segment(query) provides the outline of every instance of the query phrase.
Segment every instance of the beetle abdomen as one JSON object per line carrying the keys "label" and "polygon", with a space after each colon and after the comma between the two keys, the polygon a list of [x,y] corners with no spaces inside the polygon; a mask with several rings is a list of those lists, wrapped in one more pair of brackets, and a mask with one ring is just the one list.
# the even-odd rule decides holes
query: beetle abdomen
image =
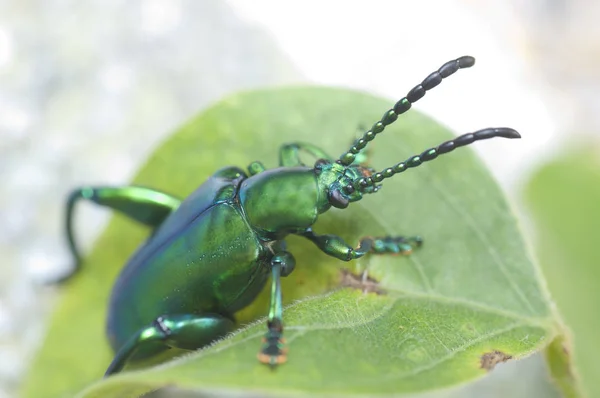
{"label": "beetle abdomen", "polygon": [[203,212],[182,229],[174,233],[165,241],[142,246],[125,268],[114,286],[109,309],[107,330],[114,349],[118,348],[139,329],[149,324],[159,316],[169,314],[198,314],[210,312],[228,315],[249,304],[261,290],[267,278],[269,270],[267,266],[269,254],[258,240],[235,204],[225,202],[214,205]]}

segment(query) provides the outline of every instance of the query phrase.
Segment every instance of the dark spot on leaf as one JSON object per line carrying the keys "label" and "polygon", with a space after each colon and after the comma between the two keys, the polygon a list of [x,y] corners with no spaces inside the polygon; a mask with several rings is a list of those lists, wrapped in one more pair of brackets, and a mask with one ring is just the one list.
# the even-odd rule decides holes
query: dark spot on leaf
{"label": "dark spot on leaf", "polygon": [[372,278],[367,275],[366,271],[358,275],[353,273],[347,269],[344,268],[340,270],[341,275],[340,286],[345,287],[351,288],[363,291],[364,293],[368,293],[385,294],[385,291],[379,287],[379,282]]}
{"label": "dark spot on leaf", "polygon": [[494,368],[498,363],[505,362],[513,358],[512,356],[504,353],[500,351],[492,351],[494,352],[489,352],[482,355],[480,361],[480,368],[490,371],[494,369]]}

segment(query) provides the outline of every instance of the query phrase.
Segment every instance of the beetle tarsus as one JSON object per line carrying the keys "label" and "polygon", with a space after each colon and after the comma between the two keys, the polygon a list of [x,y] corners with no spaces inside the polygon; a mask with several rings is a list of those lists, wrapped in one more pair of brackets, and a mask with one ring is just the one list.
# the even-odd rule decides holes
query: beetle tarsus
{"label": "beetle tarsus", "polygon": [[372,237],[363,238],[363,240],[371,240],[372,242],[370,252],[376,254],[393,254],[408,255],[412,254],[414,248],[422,247],[423,239],[419,236],[406,237],[400,236],[386,236],[384,237],[370,238]]}
{"label": "beetle tarsus", "polygon": [[269,330],[263,340],[263,345],[257,356],[258,360],[262,363],[274,367],[282,364],[287,361],[287,353],[288,349],[285,345],[285,340],[281,336],[281,332],[274,330]]}

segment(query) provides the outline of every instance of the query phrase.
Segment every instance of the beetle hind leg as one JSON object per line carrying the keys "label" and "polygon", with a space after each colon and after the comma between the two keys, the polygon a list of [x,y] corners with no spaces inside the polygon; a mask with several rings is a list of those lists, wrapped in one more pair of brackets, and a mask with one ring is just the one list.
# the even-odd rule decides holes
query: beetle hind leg
{"label": "beetle hind leg", "polygon": [[212,314],[196,315],[187,314],[183,315],[172,315],[159,317],[148,326],[141,329],[126,342],[118,351],[105,373],[105,377],[121,371],[132,356],[137,352],[157,343],[161,343],[166,347],[194,350],[201,348],[223,337],[233,329],[235,323],[230,319],[218,314]]}
{"label": "beetle hind leg", "polygon": [[86,200],[118,211],[137,221],[154,228],[158,227],[168,215],[179,207],[182,200],[157,190],[139,186],[99,187],[91,187],[87,186],[73,190],[68,197],[66,208],[65,230],[70,250],[73,256],[75,265],[72,271],[55,282],[59,283],[67,280],[79,270],[81,263],[81,255],[74,237],[73,224],[75,204],[82,200]]}
{"label": "beetle hind leg", "polygon": [[293,256],[288,252],[283,251],[274,255],[271,261],[272,275],[271,299],[267,324],[268,330],[263,340],[263,345],[257,356],[259,361],[272,367],[287,362],[287,350],[283,336],[283,322],[282,318],[283,312],[282,306],[281,277],[286,276],[293,270],[295,263]]}

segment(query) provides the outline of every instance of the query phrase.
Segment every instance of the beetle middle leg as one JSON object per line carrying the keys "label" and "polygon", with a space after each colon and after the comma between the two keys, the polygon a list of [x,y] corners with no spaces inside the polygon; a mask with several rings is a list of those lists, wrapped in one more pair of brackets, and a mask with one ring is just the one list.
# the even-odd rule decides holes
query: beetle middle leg
{"label": "beetle middle leg", "polygon": [[306,143],[292,143],[281,146],[280,150],[279,159],[280,166],[287,167],[304,166],[300,159],[300,152],[303,151],[319,159],[325,159],[333,162],[334,160],[320,148],[312,144]]}
{"label": "beetle middle leg", "polygon": [[257,356],[260,362],[273,366],[285,363],[287,359],[287,349],[284,347],[285,341],[282,337],[283,331],[283,322],[282,317],[283,311],[281,285],[281,277],[289,275],[294,268],[295,264],[295,260],[289,252],[282,251],[274,255],[271,261],[272,276],[271,299],[267,324],[268,330],[263,340],[263,345]]}
{"label": "beetle middle leg", "polygon": [[158,227],[168,215],[179,207],[181,200],[173,196],[160,191],[145,187],[137,186],[112,186],[94,187],[88,186],[73,190],[69,195],[67,200],[65,226],[69,247],[75,261],[73,270],[55,282],[61,282],[65,281],[75,274],[79,269],[81,264],[81,255],[74,238],[73,227],[73,219],[75,204],[81,200],[86,200],[116,210],[141,223],[154,228]]}
{"label": "beetle middle leg", "polygon": [[129,359],[139,350],[161,342],[164,346],[189,350],[196,350],[203,347],[224,336],[234,328],[234,322],[230,319],[218,314],[212,314],[196,315],[186,314],[184,315],[168,315],[159,317],[147,327],[141,329],[128,340],[119,350],[105,373],[105,377],[121,371]]}
{"label": "beetle middle leg", "polygon": [[404,237],[400,236],[392,237],[364,237],[360,240],[358,248],[354,248],[349,245],[339,236],[330,234],[322,235],[315,234],[311,228],[299,234],[315,243],[320,250],[329,255],[344,261],[348,261],[359,258],[370,252],[377,254],[402,254],[407,255],[412,253],[413,248],[421,246],[423,242],[422,238],[418,236],[410,237]]}
{"label": "beetle middle leg", "polygon": [[266,170],[266,167],[259,161],[253,161],[247,168],[248,171],[251,176],[258,174]]}

